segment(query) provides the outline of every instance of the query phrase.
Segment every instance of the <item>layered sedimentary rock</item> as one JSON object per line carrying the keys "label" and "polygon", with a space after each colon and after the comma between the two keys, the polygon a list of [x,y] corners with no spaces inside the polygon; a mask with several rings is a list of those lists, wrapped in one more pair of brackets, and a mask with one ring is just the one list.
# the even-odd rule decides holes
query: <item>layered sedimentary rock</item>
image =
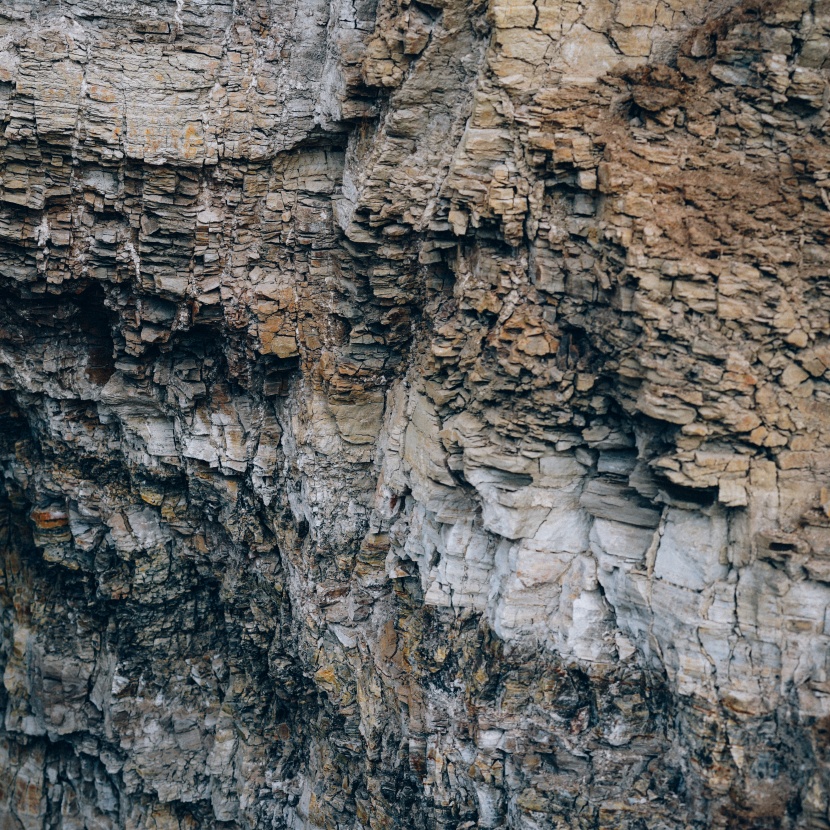
{"label": "layered sedimentary rock", "polygon": [[0,621],[0,827],[18,830],[509,828],[830,828],[830,481],[830,369],[828,74],[830,7],[817,0],[733,3],[726,0],[347,1],[341,0],[7,0],[0,9]]}

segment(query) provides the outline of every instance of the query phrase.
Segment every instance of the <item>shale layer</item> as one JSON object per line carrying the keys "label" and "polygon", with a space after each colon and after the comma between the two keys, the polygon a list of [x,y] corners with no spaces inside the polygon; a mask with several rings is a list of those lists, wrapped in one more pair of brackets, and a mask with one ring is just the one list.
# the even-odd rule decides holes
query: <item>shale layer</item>
{"label": "shale layer", "polygon": [[824,0],[515,0],[5,0],[0,7],[0,544],[0,826],[5,830],[351,830],[830,828],[830,143],[830,5]]}

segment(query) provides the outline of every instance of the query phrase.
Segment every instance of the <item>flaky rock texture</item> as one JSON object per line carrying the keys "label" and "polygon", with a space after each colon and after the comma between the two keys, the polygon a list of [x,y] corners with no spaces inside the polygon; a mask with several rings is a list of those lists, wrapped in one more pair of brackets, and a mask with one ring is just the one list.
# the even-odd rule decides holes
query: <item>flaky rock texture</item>
{"label": "flaky rock texture", "polygon": [[830,828],[830,146],[828,142],[830,4],[818,0],[276,0],[5,0],[0,7],[0,661],[0,829],[5,830],[350,830]]}

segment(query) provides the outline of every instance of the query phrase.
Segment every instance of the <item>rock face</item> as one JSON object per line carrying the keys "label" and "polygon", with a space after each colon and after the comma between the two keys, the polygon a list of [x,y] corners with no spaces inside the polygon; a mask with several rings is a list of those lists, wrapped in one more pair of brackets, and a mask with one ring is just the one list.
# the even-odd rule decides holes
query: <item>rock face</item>
{"label": "rock face", "polygon": [[830,142],[830,6],[821,0],[423,0],[5,0],[0,7],[0,669],[0,827],[4,830],[351,830],[830,828]]}

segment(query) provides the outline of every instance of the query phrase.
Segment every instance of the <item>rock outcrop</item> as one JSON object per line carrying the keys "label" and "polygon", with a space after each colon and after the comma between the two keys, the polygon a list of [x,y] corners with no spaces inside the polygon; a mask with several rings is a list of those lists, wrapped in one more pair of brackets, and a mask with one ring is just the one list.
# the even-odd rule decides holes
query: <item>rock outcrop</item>
{"label": "rock outcrop", "polygon": [[352,830],[830,828],[830,142],[830,5],[812,0],[241,0],[6,0],[0,8],[0,660],[0,827],[10,830]]}

